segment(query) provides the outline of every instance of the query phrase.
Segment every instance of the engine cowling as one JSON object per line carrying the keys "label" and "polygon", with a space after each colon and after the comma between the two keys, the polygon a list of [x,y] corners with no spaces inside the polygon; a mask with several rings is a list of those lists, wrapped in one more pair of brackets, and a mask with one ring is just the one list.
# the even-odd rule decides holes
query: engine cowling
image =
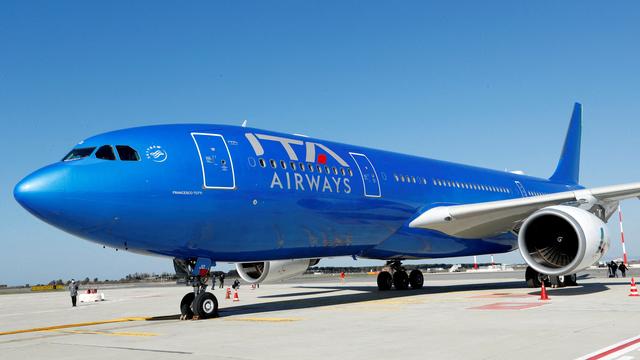
{"label": "engine cowling", "polygon": [[236,268],[239,275],[242,279],[249,283],[275,282],[296,276],[302,274],[310,267],[318,263],[320,259],[296,259],[292,260],[282,260],[246,263],[237,263]]}
{"label": "engine cowling", "polygon": [[610,242],[607,228],[604,222],[593,214],[582,209],[569,206],[559,205],[544,208],[530,215],[522,225],[518,237],[519,248],[522,255],[527,264],[540,273],[548,275],[567,275],[585,269],[600,260],[609,248]]}

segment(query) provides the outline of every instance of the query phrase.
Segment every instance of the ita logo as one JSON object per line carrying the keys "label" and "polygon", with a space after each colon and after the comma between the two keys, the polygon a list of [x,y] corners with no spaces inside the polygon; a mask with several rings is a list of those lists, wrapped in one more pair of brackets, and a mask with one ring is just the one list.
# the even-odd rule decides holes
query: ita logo
{"label": "ita logo", "polygon": [[161,146],[157,145],[151,145],[153,146],[149,146],[146,150],[146,158],[151,160],[155,162],[165,162],[168,156],[167,152]]}

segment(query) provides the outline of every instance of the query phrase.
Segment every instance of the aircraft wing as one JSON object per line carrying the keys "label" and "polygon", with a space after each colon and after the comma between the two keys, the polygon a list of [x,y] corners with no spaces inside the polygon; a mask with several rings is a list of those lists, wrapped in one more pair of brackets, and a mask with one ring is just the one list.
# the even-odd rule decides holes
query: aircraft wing
{"label": "aircraft wing", "polygon": [[410,222],[409,226],[413,228],[421,228],[439,231],[452,236],[463,238],[481,238],[495,235],[517,229],[523,220],[539,209],[549,206],[563,204],[569,204],[589,209],[596,205],[601,205],[605,211],[604,218],[608,219],[614,212],[618,201],[629,198],[640,196],[640,183],[625,184],[569,191],[545,195],[498,201],[458,205],[434,207],[422,213]]}

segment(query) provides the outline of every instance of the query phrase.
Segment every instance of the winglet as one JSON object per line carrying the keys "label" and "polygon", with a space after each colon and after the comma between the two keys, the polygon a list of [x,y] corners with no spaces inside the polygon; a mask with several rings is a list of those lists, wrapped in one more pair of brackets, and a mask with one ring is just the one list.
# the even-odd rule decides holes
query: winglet
{"label": "winglet", "polygon": [[582,105],[579,103],[575,103],[560,159],[556,169],[550,180],[558,182],[573,184],[577,184],[579,180],[580,156],[582,120]]}

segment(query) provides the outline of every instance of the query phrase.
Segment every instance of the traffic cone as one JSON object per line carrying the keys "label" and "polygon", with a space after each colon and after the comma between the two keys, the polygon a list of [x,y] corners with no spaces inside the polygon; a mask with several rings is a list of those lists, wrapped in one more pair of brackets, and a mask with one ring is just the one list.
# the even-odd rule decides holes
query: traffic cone
{"label": "traffic cone", "polygon": [[539,300],[550,300],[547,294],[546,287],[545,288],[545,283],[543,280],[541,283],[541,295]]}
{"label": "traffic cone", "polygon": [[631,285],[630,292],[629,296],[636,297],[640,296],[637,289],[634,277],[632,277],[631,281]]}
{"label": "traffic cone", "polygon": [[225,299],[231,299],[231,289],[228,287],[226,290],[226,295]]}
{"label": "traffic cone", "polygon": [[238,290],[236,289],[234,293],[233,300],[233,302],[239,302]]}
{"label": "traffic cone", "polygon": [[255,290],[256,289],[256,285],[254,284],[251,285],[251,290]]}

